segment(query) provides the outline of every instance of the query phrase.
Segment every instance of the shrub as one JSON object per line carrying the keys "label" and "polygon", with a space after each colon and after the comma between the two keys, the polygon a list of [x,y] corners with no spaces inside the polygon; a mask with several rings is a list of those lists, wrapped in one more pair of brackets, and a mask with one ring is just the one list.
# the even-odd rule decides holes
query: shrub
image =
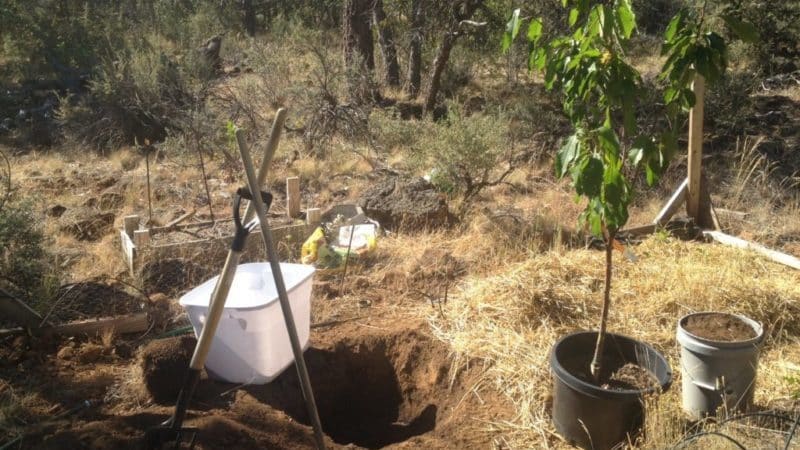
{"label": "shrub", "polygon": [[14,202],[5,204],[0,211],[0,286],[24,298],[32,298],[38,293],[45,280],[47,271],[46,258],[44,247],[44,236],[37,224],[38,220],[32,211],[32,204],[25,202]]}
{"label": "shrub", "polygon": [[[104,58],[97,70],[97,74],[89,87],[89,93],[80,97],[62,99],[57,118],[66,136],[71,139],[101,149],[113,149],[137,141],[141,143],[146,139],[154,142],[163,140],[168,130],[179,128],[184,111],[189,110],[193,97],[187,86],[186,73],[194,71],[196,76],[200,69],[179,65],[165,53],[166,44],[154,36],[147,38],[132,39],[126,50],[117,55]],[[193,58],[186,58],[187,64],[197,63]]]}
{"label": "shrub", "polygon": [[443,191],[460,195],[462,199],[461,212],[465,210],[474,196],[487,187],[500,184],[514,170],[521,159],[509,138],[507,119],[499,115],[479,114],[464,116],[459,109],[451,105],[451,111],[446,120],[426,129],[413,148],[413,160],[417,168],[428,171],[432,183]]}

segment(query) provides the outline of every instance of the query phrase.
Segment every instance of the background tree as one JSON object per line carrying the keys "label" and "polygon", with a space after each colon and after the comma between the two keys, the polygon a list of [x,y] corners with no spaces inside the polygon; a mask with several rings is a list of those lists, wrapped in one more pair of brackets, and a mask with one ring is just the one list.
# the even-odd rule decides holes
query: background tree
{"label": "background tree", "polygon": [[442,75],[450,57],[451,52],[458,38],[463,32],[465,21],[469,20],[480,6],[483,4],[483,0],[462,0],[453,3],[447,29],[443,34],[432,66],[429,85],[426,95],[423,108],[426,114],[433,111],[441,85]]}
{"label": "background tree", "polygon": [[353,101],[360,102],[365,100],[368,96],[368,88],[365,83],[362,70],[365,69],[370,75],[374,70],[374,46],[371,27],[372,5],[371,0],[348,0],[344,2],[343,13],[343,41],[344,59],[348,74],[349,93]]}
{"label": "background tree", "polygon": [[392,28],[389,24],[384,10],[382,0],[375,0],[373,8],[374,21],[378,32],[380,46],[384,61],[385,73],[385,81],[390,86],[400,86],[400,71],[394,37],[394,33]]}
{"label": "background tree", "polygon": [[424,17],[422,13],[423,0],[411,0],[410,33],[411,35],[409,53],[407,94],[412,98],[416,98],[419,94],[421,83],[422,50],[423,36]]}

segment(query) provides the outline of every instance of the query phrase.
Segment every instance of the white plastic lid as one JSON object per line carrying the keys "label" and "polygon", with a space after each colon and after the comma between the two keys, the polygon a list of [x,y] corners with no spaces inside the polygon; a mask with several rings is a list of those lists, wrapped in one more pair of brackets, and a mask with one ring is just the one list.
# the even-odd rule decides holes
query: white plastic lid
{"label": "white plastic lid", "polygon": [[[269,263],[247,263],[238,266],[225,304],[225,308],[233,308],[242,309],[263,307],[277,300],[278,296],[271,270]],[[188,292],[180,298],[179,303],[184,306],[199,306],[208,307],[215,286],[219,276],[215,276]],[[310,265],[280,263],[282,273],[287,292],[304,282],[313,275],[315,268]]]}

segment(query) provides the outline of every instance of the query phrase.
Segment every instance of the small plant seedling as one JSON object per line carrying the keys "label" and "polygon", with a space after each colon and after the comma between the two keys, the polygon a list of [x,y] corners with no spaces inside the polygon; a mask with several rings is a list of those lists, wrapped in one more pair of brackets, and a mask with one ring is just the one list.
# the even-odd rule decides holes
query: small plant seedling
{"label": "small plant seedling", "polygon": [[[541,43],[544,32],[542,19],[531,19],[526,34],[530,46],[529,69],[543,72],[546,89],[561,91],[564,109],[572,125],[572,133],[558,151],[555,160],[555,170],[558,177],[570,177],[578,199],[585,198],[586,206],[580,217],[580,223],[604,241],[606,261],[604,298],[596,346],[590,369],[594,381],[599,381],[610,300],[613,244],[617,233],[628,221],[628,208],[633,198],[633,187],[628,177],[638,169],[644,170],[648,184],[655,185],[677,149],[678,129],[669,127],[652,133],[640,125],[635,104],[643,89],[641,76],[625,54],[637,25],[631,0],[596,1],[588,0],[562,0],[563,6],[569,9],[568,19],[569,33],[552,39],[549,43]],[[668,83],[664,93],[668,116],[666,124],[678,124],[678,114],[694,106],[695,98],[690,85],[698,75],[712,82],[723,76],[727,65],[725,40],[715,32],[705,30],[704,6],[698,11],[682,11],[673,17],[666,30],[662,53],[667,59],[659,77]],[[521,29],[521,10],[514,10],[501,43],[506,52]],[[750,27],[729,17],[728,25],[743,38],[754,38]]]}

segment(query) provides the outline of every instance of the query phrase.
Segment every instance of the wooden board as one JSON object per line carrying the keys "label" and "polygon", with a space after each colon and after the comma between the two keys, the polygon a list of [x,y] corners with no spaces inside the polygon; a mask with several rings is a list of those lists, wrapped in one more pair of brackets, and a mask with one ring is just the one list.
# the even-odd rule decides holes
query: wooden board
{"label": "wooden board", "polygon": [[687,211],[690,217],[694,218],[697,223],[701,223],[699,218],[701,203],[701,185],[703,132],[705,81],[701,75],[696,75],[693,84],[693,89],[696,100],[694,107],[690,110],[689,119],[688,176],[688,186]]}
{"label": "wooden board", "polygon": [[[93,319],[70,322],[53,326],[38,328],[29,328],[33,334],[68,336],[85,335],[93,336],[112,331],[118,334],[141,333],[147,331],[150,325],[149,318],[146,312],[142,312],[122,316]],[[0,336],[23,333],[27,329],[21,328],[0,330]]]}
{"label": "wooden board", "polygon": [[737,248],[751,250],[775,262],[800,270],[800,258],[795,257],[775,250],[770,249],[759,244],[747,241],[743,239],[723,233],[719,231],[703,231],[705,237],[712,239],[717,242]]}

